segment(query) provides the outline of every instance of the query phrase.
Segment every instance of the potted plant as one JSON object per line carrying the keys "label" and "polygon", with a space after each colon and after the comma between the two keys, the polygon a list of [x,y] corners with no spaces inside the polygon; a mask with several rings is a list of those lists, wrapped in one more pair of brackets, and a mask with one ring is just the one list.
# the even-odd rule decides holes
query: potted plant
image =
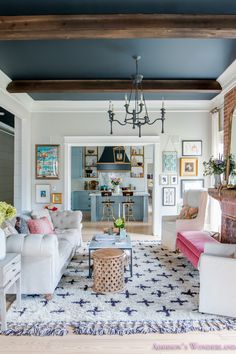
{"label": "potted plant", "polygon": [[4,231],[1,228],[2,225],[4,221],[10,219],[16,215],[16,210],[12,205],[8,204],[5,202],[0,202],[0,260],[4,259],[6,254],[6,240]]}
{"label": "potted plant", "polygon": [[116,219],[114,219],[114,227],[118,229],[119,234],[120,234],[122,229],[125,229],[125,219],[120,217]]}

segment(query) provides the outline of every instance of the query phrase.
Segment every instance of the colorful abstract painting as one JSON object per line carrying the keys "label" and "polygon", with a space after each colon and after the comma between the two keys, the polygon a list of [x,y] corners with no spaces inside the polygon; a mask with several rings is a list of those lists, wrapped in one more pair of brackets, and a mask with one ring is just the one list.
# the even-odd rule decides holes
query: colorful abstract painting
{"label": "colorful abstract painting", "polygon": [[59,179],[59,145],[36,145],[36,167],[35,165],[36,173],[36,179]]}

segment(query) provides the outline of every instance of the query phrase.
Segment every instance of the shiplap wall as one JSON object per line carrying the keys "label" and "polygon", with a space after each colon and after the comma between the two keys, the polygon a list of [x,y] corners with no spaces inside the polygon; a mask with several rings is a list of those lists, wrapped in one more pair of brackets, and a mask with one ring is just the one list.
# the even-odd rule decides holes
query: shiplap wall
{"label": "shiplap wall", "polygon": [[6,132],[0,131],[0,201],[5,201],[9,203],[13,204],[14,200],[14,136],[10,135]]}

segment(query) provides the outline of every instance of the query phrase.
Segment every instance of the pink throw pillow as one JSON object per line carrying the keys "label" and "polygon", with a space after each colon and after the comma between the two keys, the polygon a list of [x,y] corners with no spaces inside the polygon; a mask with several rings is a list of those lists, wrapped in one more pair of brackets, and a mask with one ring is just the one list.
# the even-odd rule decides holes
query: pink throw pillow
{"label": "pink throw pillow", "polygon": [[28,221],[27,223],[31,234],[52,234],[53,232],[53,230],[49,221],[47,217],[43,217],[39,219],[33,219]]}

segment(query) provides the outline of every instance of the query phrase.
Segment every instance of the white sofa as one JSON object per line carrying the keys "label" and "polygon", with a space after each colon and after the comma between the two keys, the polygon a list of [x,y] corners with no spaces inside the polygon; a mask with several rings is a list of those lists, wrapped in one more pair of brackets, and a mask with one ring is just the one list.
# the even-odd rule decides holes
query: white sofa
{"label": "white sofa", "polygon": [[[51,220],[54,227],[54,234],[27,234],[29,235],[14,234],[7,237],[7,252],[13,252],[20,253],[22,257],[22,294],[41,294],[48,295],[53,293],[59,281],[75,252],[76,248],[82,244],[81,230],[82,228],[82,213],[79,211],[50,212]],[[11,288],[9,293],[15,293],[15,289]]]}
{"label": "white sofa", "polygon": [[234,258],[236,254],[236,244],[205,243],[204,252],[201,256],[199,263],[200,283],[199,306],[199,312],[235,317],[236,317],[236,285],[235,281],[236,263],[236,258]]}
{"label": "white sofa", "polygon": [[174,251],[176,250],[176,239],[178,231],[199,231],[203,230],[205,221],[206,210],[208,197],[208,192],[202,188],[198,190],[189,190],[184,193],[183,204],[185,206],[187,205],[193,207],[198,207],[198,214],[196,218],[192,219],[177,219],[178,215],[166,216],[162,216],[162,245],[168,248],[169,250]]}

